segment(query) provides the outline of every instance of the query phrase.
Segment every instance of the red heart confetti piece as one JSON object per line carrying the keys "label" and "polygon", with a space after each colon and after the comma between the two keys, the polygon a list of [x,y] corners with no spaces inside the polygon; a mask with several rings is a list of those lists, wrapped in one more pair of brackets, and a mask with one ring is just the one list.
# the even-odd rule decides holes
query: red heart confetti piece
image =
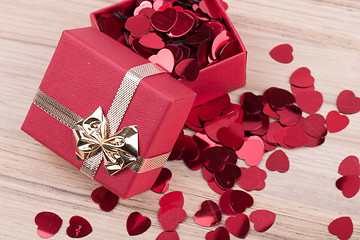
{"label": "red heart confetti piece", "polygon": [[338,171],[339,174],[345,176],[355,175],[356,176],[360,176],[360,166],[359,159],[355,156],[351,156],[353,155],[346,157],[341,163],[339,166]]}
{"label": "red heart confetti piece", "polygon": [[216,6],[213,1],[209,0],[202,0],[199,2],[199,6],[202,11],[207,14],[212,18],[215,19],[219,18],[219,11],[217,7]]}
{"label": "red heart confetti piece", "polygon": [[88,235],[92,232],[92,227],[88,221],[82,217],[78,216],[73,216],[69,221],[69,225],[66,231],[67,235],[71,238],[80,238],[84,237]]}
{"label": "red heart confetti piece", "polygon": [[149,229],[151,225],[151,221],[148,217],[144,217],[141,213],[137,212],[132,212],[128,217],[126,227],[127,227],[127,231],[130,236],[134,236],[139,235],[145,232]]}
{"label": "red heart confetti piece", "polygon": [[222,31],[222,32],[215,37],[211,48],[211,54],[213,59],[219,59],[220,50],[221,50],[223,46],[224,46],[229,42],[232,37],[232,35],[229,31],[225,30]]}
{"label": "red heart confetti piece", "polygon": [[232,190],[229,197],[230,205],[233,211],[238,214],[241,213],[242,213],[247,209],[245,208],[249,208],[253,205],[254,201],[250,194],[249,194],[246,192],[239,190]]}
{"label": "red heart confetti piece", "polygon": [[161,234],[160,233],[156,239],[157,240],[178,240],[180,239],[178,233],[175,231],[170,232],[164,231]]}
{"label": "red heart confetti piece", "polygon": [[221,210],[222,213],[226,215],[236,215],[236,213],[232,208],[230,202],[230,197],[231,193],[235,190],[228,190],[224,192],[223,192],[219,200],[219,206]]}
{"label": "red heart confetti piece", "polygon": [[220,143],[224,145],[225,147],[234,148],[238,148],[243,144],[244,140],[244,130],[241,124],[236,123],[232,123],[227,127],[223,127],[218,130],[217,134],[217,138],[218,138]]}
{"label": "red heart confetti piece", "polygon": [[266,168],[271,171],[277,171],[281,173],[286,173],[289,169],[289,160],[286,154],[282,150],[278,150],[274,152],[268,157],[266,164]]}
{"label": "red heart confetti piece", "polygon": [[292,105],[287,107],[276,111],[277,112],[279,116],[279,120],[282,125],[287,126],[293,126],[295,125],[301,120],[302,116],[302,110],[296,106],[294,105]]}
{"label": "red heart confetti piece", "polygon": [[235,183],[240,176],[241,176],[241,172],[240,168],[236,165],[232,164],[225,164],[225,168],[220,171],[215,172],[214,175],[215,182],[217,183],[220,188],[225,189],[231,189],[235,184]]}
{"label": "red heart confetti piece", "polygon": [[215,119],[220,116],[223,110],[222,107],[215,102],[209,102],[200,106],[199,109],[198,115],[201,120],[204,121],[210,121]]}
{"label": "red heart confetti piece", "polygon": [[[133,40],[132,45],[133,50],[138,54],[144,57],[144,58],[148,58],[154,54],[155,54],[155,50],[147,48],[142,46],[139,42],[140,39],[137,38]],[[138,16],[140,16],[139,14]]]}
{"label": "red heart confetti piece", "polygon": [[178,16],[175,24],[171,30],[170,33],[171,34],[170,37],[181,37],[188,33],[193,27],[195,22],[194,18],[190,15],[185,12],[178,12]]}
{"label": "red heart confetti piece", "polygon": [[237,181],[237,185],[238,183],[239,187],[247,191],[257,190],[259,185],[262,184],[265,188],[264,180],[266,179],[267,175],[265,171],[257,167],[252,167],[248,168],[241,168],[241,175],[239,179]]}
{"label": "red heart confetti piece", "polygon": [[287,64],[292,62],[293,61],[293,57],[292,52],[293,54],[293,48],[291,45],[287,44],[281,44],[283,45],[279,45],[272,49],[269,54],[275,60],[281,63]]}
{"label": "red heart confetti piece", "polygon": [[218,130],[223,127],[228,127],[232,122],[232,120],[225,116],[221,116],[211,121],[205,123],[204,125],[204,129],[206,134],[211,140],[215,142],[219,142],[218,138],[217,137]]}
{"label": "red heart confetti piece", "polygon": [[200,71],[199,66],[196,60],[189,58],[191,59],[187,59],[183,60],[176,65],[175,70],[176,74],[188,81],[192,82],[196,80],[198,78],[199,74]]}
{"label": "red heart confetti piece", "polygon": [[149,33],[140,38],[139,43],[143,46],[147,48],[154,49],[161,49],[165,47],[165,44],[160,36],[155,33]]}
{"label": "red heart confetti piece", "polygon": [[188,36],[184,39],[184,43],[191,45],[198,45],[202,43],[203,42],[209,41],[212,36],[212,29],[204,25],[200,25],[192,30],[191,32],[186,35]]}
{"label": "red heart confetti piece", "polygon": [[325,125],[326,121],[324,117],[322,115],[318,114],[312,114],[310,115],[302,121],[301,126],[302,130],[310,136],[317,138],[324,138],[327,134],[327,129]]}
{"label": "red heart confetti piece", "polygon": [[257,114],[261,112],[263,108],[262,100],[262,96],[257,96],[254,94],[250,92],[247,92],[242,95],[240,100],[241,104],[243,110],[250,115],[252,115]]}
{"label": "red heart confetti piece", "polygon": [[329,224],[328,229],[330,233],[336,236],[341,240],[345,240],[350,239],[351,236],[353,232],[353,225],[352,221],[350,217],[341,217],[334,220]]}
{"label": "red heart confetti piece", "polygon": [[181,208],[176,206],[169,205],[162,207],[159,211],[158,216],[159,222],[162,227],[165,231],[173,231],[177,228],[179,223],[183,222],[186,218],[186,212]]}
{"label": "red heart confetti piece", "polygon": [[91,195],[91,199],[96,203],[99,204],[100,209],[106,212],[112,211],[117,205],[119,200],[119,197],[104,187],[103,186],[94,190]]}
{"label": "red heart confetti piece", "polygon": [[211,147],[213,148],[208,148],[204,153],[204,164],[207,169],[214,172],[222,170],[225,166],[225,161],[228,157],[228,151],[223,147]]}
{"label": "red heart confetti piece", "polygon": [[259,129],[253,130],[252,129],[251,134],[255,135],[262,136],[266,134],[268,130],[270,125],[270,121],[268,117],[262,113],[259,114],[259,115],[261,119],[261,124],[262,124],[260,128]]}
{"label": "red heart confetti piece", "polygon": [[160,206],[160,207],[164,207],[169,205],[178,207],[182,208],[184,204],[184,198],[182,192],[178,191],[174,191],[167,194],[162,197],[159,202]]}
{"label": "red heart confetti piece", "polygon": [[235,121],[239,123],[240,123],[245,131],[254,131],[262,127],[262,119],[260,115],[261,114],[251,115],[247,115],[249,114],[244,113],[242,118],[239,118]]}
{"label": "red heart confetti piece", "polygon": [[202,203],[199,211],[196,212],[194,216],[194,220],[198,225],[206,227],[214,226],[220,223],[222,218],[222,214],[218,205],[214,202],[210,200],[207,200]]}
{"label": "red heart confetti piece", "polygon": [[133,37],[137,38],[141,37],[147,33],[149,32],[150,26],[150,20],[147,16],[143,15],[140,14],[129,18],[127,20],[125,23],[125,27],[130,33]]}
{"label": "red heart confetti piece", "polygon": [[352,91],[348,90],[343,90],[339,95],[337,99],[337,105],[339,112],[346,114],[352,114],[356,113],[360,111],[360,98],[355,96],[355,95]]}
{"label": "red heart confetti piece", "polygon": [[287,131],[289,127],[285,127],[280,130],[276,131],[275,135],[274,133],[274,138],[279,145],[285,148],[291,149],[295,148],[290,146],[289,146],[284,143],[284,137],[287,135]]}
{"label": "red heart confetti piece", "polygon": [[321,93],[317,91],[313,91],[313,92],[302,93],[297,95],[296,97],[296,101],[298,105],[303,111],[307,113],[312,114],[318,111],[321,107],[323,103],[323,97]]}
{"label": "red heart confetti piece", "polygon": [[284,140],[284,143],[289,146],[292,147],[296,148],[297,147],[302,147],[307,145],[308,143],[308,137],[306,133],[299,127],[297,126],[293,126],[288,128],[287,127],[286,135],[283,140]]}
{"label": "red heart confetti piece", "polygon": [[160,173],[155,182],[151,188],[151,190],[157,193],[163,193],[167,191],[169,187],[169,181],[171,180],[172,176],[172,172],[168,169],[167,168],[163,168]]}
{"label": "red heart confetti piece", "polygon": [[279,119],[279,114],[274,110],[270,107],[269,103],[267,103],[264,105],[263,112],[263,113],[269,117],[276,119]]}
{"label": "red heart confetti piece", "polygon": [[192,161],[196,160],[199,156],[199,148],[197,144],[192,137],[185,135],[184,138],[184,142],[185,148],[183,152],[183,157],[185,161]]}
{"label": "red heart confetti piece", "polygon": [[246,238],[250,228],[250,224],[248,216],[244,214],[240,214],[234,217],[228,217],[230,218],[226,219],[225,224],[229,232],[233,235],[239,238]]}
{"label": "red heart confetti piece", "polygon": [[174,57],[171,51],[165,48],[166,49],[161,49],[156,55],[150,56],[148,60],[157,65],[161,67],[170,73],[172,72],[175,64],[174,59]]}
{"label": "red heart confetti piece", "polygon": [[229,41],[221,50],[219,54],[219,58],[220,60],[224,60],[233,56],[239,53],[240,53],[240,45],[238,41],[236,40],[231,40],[233,41]]}
{"label": "red heart confetti piece", "polygon": [[205,237],[206,240],[230,240],[230,236],[228,230],[224,227],[219,227],[212,231],[208,232]]}
{"label": "red heart confetti piece", "polygon": [[186,166],[190,169],[194,171],[198,170],[202,167],[204,160],[202,156],[203,156],[203,153],[201,152],[198,158],[194,160],[185,160],[184,158],[184,162]]}
{"label": "red heart confetti piece", "polygon": [[305,67],[303,67],[298,69],[291,75],[290,79],[290,83],[296,87],[305,88],[312,86],[314,83],[314,79],[311,75],[311,73],[309,69]]}
{"label": "red heart confetti piece", "polygon": [[358,176],[343,176],[336,181],[336,186],[342,193],[346,198],[351,198],[355,196],[358,192],[360,188],[360,177]]}
{"label": "red heart confetti piece", "polygon": [[275,110],[282,109],[295,103],[295,98],[292,93],[284,89],[278,88],[271,88],[273,89],[269,90],[267,97],[267,99],[271,107],[275,109]]}
{"label": "red heart confetti piece", "polygon": [[240,149],[236,152],[238,157],[241,159],[245,160],[246,163],[250,166],[255,166],[259,164],[262,160],[264,152],[264,146],[263,141],[260,137],[256,136],[252,136],[246,141],[244,143]]}
{"label": "red heart confetti piece", "polygon": [[151,19],[151,23],[153,27],[157,30],[161,32],[167,32],[171,30],[174,26],[176,22],[178,17],[178,13],[175,9],[170,7],[171,8],[167,8],[163,11],[157,11],[152,15]]}
{"label": "red heart confetti piece", "polygon": [[346,128],[350,121],[348,117],[344,115],[341,115],[339,112],[335,111],[330,111],[327,116],[326,119],[326,124],[327,128],[330,133],[334,133],[339,132]]}
{"label": "red heart confetti piece", "polygon": [[250,214],[250,221],[254,223],[254,229],[258,232],[264,232],[268,230],[274,223],[276,218],[276,214],[270,211],[266,210],[256,210]]}
{"label": "red heart confetti piece", "polygon": [[53,236],[58,232],[62,225],[63,220],[56,214],[51,212],[41,212],[36,215],[35,219],[35,223],[38,227],[37,229],[37,233],[40,237],[44,239],[49,238]]}

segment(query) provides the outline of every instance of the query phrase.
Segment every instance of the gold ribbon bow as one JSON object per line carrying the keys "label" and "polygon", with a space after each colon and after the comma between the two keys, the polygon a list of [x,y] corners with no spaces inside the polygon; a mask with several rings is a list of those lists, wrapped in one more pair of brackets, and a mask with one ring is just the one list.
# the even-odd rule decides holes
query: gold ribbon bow
{"label": "gold ribbon bow", "polygon": [[131,126],[125,127],[118,132],[111,135],[109,130],[108,121],[104,115],[101,107],[100,107],[85,119],[76,123],[76,126],[73,130],[76,146],[76,154],[81,160],[85,160],[101,153],[104,159],[104,164],[109,174],[113,175],[135,162],[138,158],[138,135],[137,126]]}

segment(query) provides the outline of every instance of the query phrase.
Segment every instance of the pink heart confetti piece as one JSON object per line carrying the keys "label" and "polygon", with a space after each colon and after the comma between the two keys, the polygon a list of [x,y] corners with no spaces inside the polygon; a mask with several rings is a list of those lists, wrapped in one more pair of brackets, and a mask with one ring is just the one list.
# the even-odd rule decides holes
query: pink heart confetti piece
{"label": "pink heart confetti piece", "polygon": [[208,232],[205,237],[205,240],[230,240],[230,236],[228,230],[224,227],[219,227],[212,231]]}
{"label": "pink heart confetti piece", "polygon": [[360,166],[359,159],[355,156],[351,155],[351,156],[346,157],[341,163],[339,166],[338,171],[339,174],[345,176],[349,176],[353,175],[356,176],[360,176]]}
{"label": "pink heart confetti piece", "polygon": [[346,198],[351,198],[355,196],[358,192],[360,188],[360,177],[358,176],[343,176],[336,181],[336,186],[342,193]]}
{"label": "pink heart confetti piece", "polygon": [[37,229],[37,233],[40,237],[44,239],[49,238],[53,236],[58,232],[62,225],[63,220],[56,214],[51,212],[41,212],[36,215],[35,219],[35,223],[38,227]]}
{"label": "pink heart confetti piece", "polygon": [[169,181],[171,180],[172,176],[172,172],[168,169],[167,168],[163,168],[160,173],[155,182],[151,188],[151,190],[157,193],[163,193],[167,191],[169,187]]}
{"label": "pink heart confetti piece", "polygon": [[341,131],[347,127],[350,121],[348,117],[345,115],[341,115],[339,112],[335,111],[330,111],[327,116],[326,119],[326,125],[329,132],[332,133],[340,132]]}
{"label": "pink heart confetti piece", "polygon": [[277,171],[281,173],[286,173],[289,169],[289,160],[287,156],[284,151],[280,150],[278,150],[274,152],[268,157],[266,164],[266,168],[271,171]]}
{"label": "pink heart confetti piece", "polygon": [[360,111],[360,98],[355,96],[354,92],[353,92],[349,90],[343,90],[339,95],[337,99],[337,105],[339,112],[346,114],[352,114],[356,113]]}
{"label": "pink heart confetti piece", "polygon": [[153,63],[158,65],[164,69],[169,73],[170,73],[173,71],[175,63],[174,61],[174,57],[172,53],[169,49],[163,48],[165,49],[162,49],[155,55],[149,57],[149,58],[147,59]]}
{"label": "pink heart confetti piece", "polygon": [[281,44],[283,45],[279,45],[272,49],[269,54],[275,60],[281,63],[287,64],[292,62],[293,60],[293,54],[292,56],[293,51],[293,47],[289,44]]}
{"label": "pink heart confetti piece", "polygon": [[270,211],[266,210],[256,210],[250,214],[250,221],[254,223],[254,229],[258,232],[264,232],[271,228],[274,223],[276,218],[276,214]]}
{"label": "pink heart confetti piece", "polygon": [[220,223],[222,218],[222,214],[218,205],[214,202],[210,200],[207,200],[202,203],[199,211],[196,212],[194,216],[194,220],[198,225],[206,227],[214,226]]}
{"label": "pink heart confetti piece", "polygon": [[305,67],[303,67],[298,69],[291,75],[290,79],[290,83],[296,87],[305,88],[312,86],[314,83],[314,79],[309,69]]}
{"label": "pink heart confetti piece", "polygon": [[244,143],[240,149],[236,152],[238,157],[241,159],[245,160],[246,163],[250,166],[255,166],[259,164],[262,160],[264,152],[264,146],[263,141],[260,137],[256,136],[252,136],[246,141]]}
{"label": "pink heart confetti piece", "polygon": [[317,91],[312,91],[314,92],[309,92],[298,94],[296,97],[296,102],[301,109],[305,112],[311,114],[316,113],[321,107],[323,103],[323,97],[321,93]]}
{"label": "pink heart confetti piece", "polygon": [[88,221],[82,217],[78,216],[73,216],[69,221],[69,225],[66,231],[67,235],[71,238],[80,238],[84,237],[88,235],[92,232],[92,227]]}
{"label": "pink heart confetti piece", "polygon": [[151,221],[148,217],[144,217],[141,213],[137,212],[132,212],[128,217],[126,227],[127,227],[127,231],[130,236],[134,236],[139,235],[145,232],[149,229],[151,225]]}
{"label": "pink heart confetti piece", "polygon": [[232,235],[233,235],[239,238],[246,238],[250,228],[250,224],[248,216],[244,214],[239,214],[238,216],[232,217],[227,218],[225,222],[226,227]]}
{"label": "pink heart confetti piece", "polygon": [[152,3],[148,1],[142,1],[134,10],[134,11],[133,15],[135,16],[139,14],[142,10],[147,8],[152,9]]}
{"label": "pink heart confetti piece", "polygon": [[336,236],[341,240],[345,240],[350,239],[351,236],[353,232],[353,225],[352,221],[350,217],[341,217],[334,220],[329,224],[328,229],[330,233]]}
{"label": "pink heart confetti piece", "polygon": [[119,197],[104,187],[103,186],[94,190],[91,195],[91,199],[96,203],[99,204],[100,209],[106,212],[112,211],[117,205],[119,200]]}

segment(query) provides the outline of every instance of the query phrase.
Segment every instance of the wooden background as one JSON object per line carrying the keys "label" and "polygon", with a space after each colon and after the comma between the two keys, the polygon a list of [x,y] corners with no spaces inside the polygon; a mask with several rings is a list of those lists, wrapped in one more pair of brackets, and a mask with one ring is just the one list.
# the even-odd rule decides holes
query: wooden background
{"label": "wooden background", "polygon": [[[56,46],[62,30],[89,26],[89,13],[100,8],[113,4],[117,0],[0,0],[0,35],[0,223],[0,239],[38,239],[34,218],[37,213],[43,211],[52,211],[60,215],[64,221],[63,226],[53,239],[67,239],[66,228],[71,215],[80,215],[89,220],[95,230],[85,239],[130,239],[125,226],[127,217],[132,211],[138,211],[152,219],[152,227],[144,234],[131,239],[155,239],[162,231],[157,219],[158,203],[161,196],[150,191],[128,200],[121,200],[115,210],[109,213],[102,212],[90,199],[90,193],[99,185],[21,131],[20,127]],[[245,44],[249,53],[247,85],[231,94],[233,101],[238,101],[240,94],[247,90],[260,94],[269,87],[274,86],[289,89],[288,79],[292,72],[299,67],[308,66],[316,80],[315,87],[324,94],[324,104],[319,112],[324,114],[334,109],[337,96],[342,89],[351,89],[360,97],[360,2],[356,0],[227,0],[229,7],[228,13]],[[269,209],[277,214],[276,224],[265,233],[257,233],[252,229],[247,239],[338,239],[328,233],[327,226],[333,219],[343,216],[350,216],[355,224],[352,239],[360,239],[360,194],[351,199],[346,199],[335,187],[338,166],[342,159],[351,154],[359,156],[360,136],[360,113],[350,116],[350,125],[341,133],[329,134],[324,145],[317,148],[304,148],[286,151],[291,161],[291,170],[285,174],[269,172],[265,190],[251,193],[256,203],[247,213],[257,209]],[[185,209],[189,217],[177,229],[181,239],[203,239],[207,231],[216,229],[197,226],[192,218],[202,201],[210,199],[218,202],[219,195],[210,190],[199,171],[194,172],[186,168],[182,161],[166,163],[173,173],[169,191],[183,191],[185,198]],[[287,65],[277,63],[269,57],[268,52],[275,46],[284,43],[293,44],[295,61]]]}

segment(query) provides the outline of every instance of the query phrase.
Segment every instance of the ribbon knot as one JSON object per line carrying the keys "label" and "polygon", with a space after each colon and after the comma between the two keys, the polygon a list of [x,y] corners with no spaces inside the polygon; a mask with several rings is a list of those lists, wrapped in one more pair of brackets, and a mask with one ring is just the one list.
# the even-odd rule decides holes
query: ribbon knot
{"label": "ribbon knot", "polygon": [[110,134],[107,118],[104,115],[101,107],[100,107],[92,113],[89,117],[76,123],[73,133],[76,145],[75,148],[77,157],[81,160],[85,160],[101,153],[104,160],[104,164],[109,174],[113,175],[137,161],[138,157],[138,133],[137,126],[130,126],[122,128],[121,130],[113,134]]}

